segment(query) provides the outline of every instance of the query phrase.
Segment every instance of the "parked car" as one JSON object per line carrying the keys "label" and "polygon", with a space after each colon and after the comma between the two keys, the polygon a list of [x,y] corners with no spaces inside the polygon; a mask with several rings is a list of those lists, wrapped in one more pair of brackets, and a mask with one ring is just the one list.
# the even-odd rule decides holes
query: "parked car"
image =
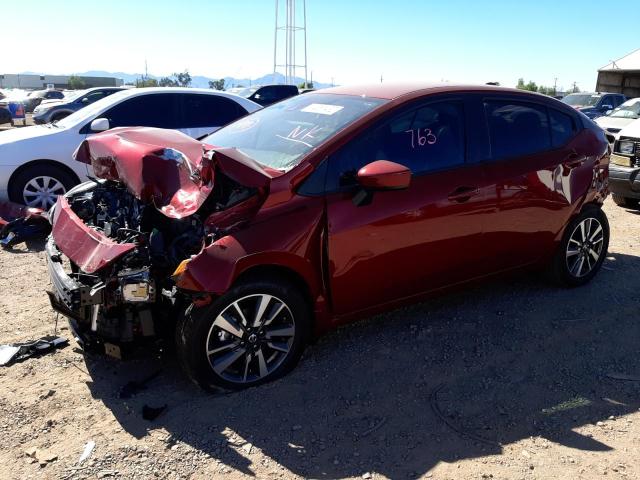
{"label": "parked car", "polygon": [[582,92],[566,95],[561,101],[566,104],[571,106],[593,119],[606,114],[626,101],[626,97],[622,94],[610,93],[602,93],[598,92],[590,93]]}
{"label": "parked car", "polygon": [[12,119],[11,113],[8,109],[4,107],[0,107],[0,124],[2,124],[11,123]]}
{"label": "parked car", "polygon": [[267,85],[263,86],[256,86],[252,87],[231,89],[230,92],[249,99],[263,106],[267,106],[285,99],[299,94],[298,88],[294,85]]}
{"label": "parked car", "polygon": [[636,98],[628,100],[607,114],[599,117],[594,122],[606,131],[616,137],[621,130],[621,129],[640,118],[640,98]]}
{"label": "parked car", "polygon": [[24,101],[25,109],[27,113],[33,112],[36,107],[44,100],[63,99],[64,95],[62,91],[49,89],[47,90],[42,90],[29,92],[26,97]]}
{"label": "parked car", "polygon": [[[606,196],[609,147],[603,131],[588,118],[556,100],[537,94],[495,87],[433,86],[385,86],[339,87],[293,97],[237,121],[198,142],[176,132],[148,129],[118,129],[88,138],[78,150],[77,161],[91,164],[100,180],[83,184],[60,198],[53,210],[53,231],[46,248],[53,289],[50,298],[53,308],[69,317],[74,331],[84,345],[119,357],[138,343],[163,336],[175,337],[179,359],[188,375],[203,388],[242,388],[275,379],[295,366],[309,337],[364,316],[410,302],[442,289],[521,267],[546,266],[563,285],[578,286],[592,280],[606,256],[610,229],[601,207]],[[69,258],[74,274],[64,269]]]}
{"label": "parked car", "polygon": [[67,94],[63,99],[47,101],[43,102],[33,110],[33,121],[37,124],[42,124],[60,120],[80,109],[112,94],[126,89],[122,87],[96,87]]}
{"label": "parked car", "polygon": [[610,168],[610,189],[613,201],[620,206],[630,208],[636,208],[640,207],[640,121],[633,121],[625,127],[621,129],[614,144]]}
{"label": "parked car", "polygon": [[46,209],[53,205],[57,196],[87,178],[87,169],[73,160],[72,155],[80,143],[90,135],[115,127],[130,126],[145,126],[178,129],[195,138],[210,133],[223,125],[262,107],[253,102],[224,92],[176,87],[172,88],[148,88],[130,89],[112,94],[54,123],[34,126],[0,132],[0,200],[8,198],[12,201]]}

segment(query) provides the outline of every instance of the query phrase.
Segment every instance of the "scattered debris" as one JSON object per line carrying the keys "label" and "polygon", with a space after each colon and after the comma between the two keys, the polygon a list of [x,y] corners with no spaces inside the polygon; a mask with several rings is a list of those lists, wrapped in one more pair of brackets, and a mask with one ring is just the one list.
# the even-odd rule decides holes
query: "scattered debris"
{"label": "scattered debris", "polygon": [[96,445],[95,441],[91,440],[86,443],[86,444],[82,453],[78,461],[78,465],[82,464],[91,454]]}
{"label": "scattered debris", "polygon": [[52,462],[58,459],[58,456],[47,450],[41,450],[36,447],[31,447],[25,450],[25,454],[29,457],[35,459],[39,463],[41,467],[43,467]]}
{"label": "scattered debris", "polygon": [[444,384],[439,384],[433,391],[430,396],[430,403],[432,410],[437,417],[451,429],[463,437],[482,443],[490,445],[499,445],[499,443],[473,434],[462,430],[449,421],[441,411],[439,406],[437,397],[439,392],[444,388]]}
{"label": "scattered debris", "polygon": [[358,437],[363,437],[367,436],[377,430],[385,424],[387,420],[386,418],[387,417],[383,418],[376,424],[370,428],[358,435]]}
{"label": "scattered debris", "polygon": [[247,454],[251,454],[253,445],[250,443],[246,443],[241,447]]}
{"label": "scattered debris", "polygon": [[147,377],[139,381],[131,381],[126,384],[120,389],[119,396],[120,399],[128,399],[146,388],[146,384],[148,383],[159,375],[160,369]]}
{"label": "scattered debris", "polygon": [[68,344],[68,340],[64,337],[50,336],[45,336],[39,339],[26,342],[7,345],[0,345],[0,366],[8,366],[15,362],[20,362],[28,358],[41,355],[53,351],[58,348],[62,348]]}
{"label": "scattered debris", "polygon": [[4,248],[10,248],[20,243],[37,238],[45,238],[51,231],[51,225],[46,213],[42,209],[28,207],[11,202],[0,202],[0,245]]}
{"label": "scattered debris", "polygon": [[51,389],[50,388],[47,392],[39,396],[39,399],[42,400],[46,399],[54,395],[55,394],[55,390]]}
{"label": "scattered debris", "polygon": [[621,373],[610,373],[606,375],[609,378],[617,380],[630,381],[640,381],[640,376]]}
{"label": "scattered debris", "polygon": [[151,407],[145,404],[142,409],[142,418],[148,421],[152,421],[156,419],[167,407],[166,403],[165,405],[158,407]]}

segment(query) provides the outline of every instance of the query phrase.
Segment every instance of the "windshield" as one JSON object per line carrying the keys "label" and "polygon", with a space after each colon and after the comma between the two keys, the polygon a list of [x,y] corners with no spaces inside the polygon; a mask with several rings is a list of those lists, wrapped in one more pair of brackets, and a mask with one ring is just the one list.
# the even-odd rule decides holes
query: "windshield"
{"label": "windshield", "polygon": [[217,131],[205,138],[203,142],[219,147],[230,147],[235,148],[264,166],[284,171],[288,171],[299,163],[304,156],[311,152],[324,141],[367,113],[386,102],[381,99],[331,94],[309,94],[302,96],[296,96],[273,105],[241,119]]}
{"label": "windshield", "polygon": [[625,118],[629,118],[636,119],[640,117],[640,98],[636,98],[625,102],[618,107],[613,110],[609,115],[611,117]]}
{"label": "windshield", "polygon": [[600,98],[600,95],[594,94],[570,94],[562,99],[563,103],[576,107],[580,107],[595,106],[598,102]]}
{"label": "windshield", "polygon": [[70,102],[75,100],[83,95],[88,91],[86,90],[77,90],[79,91],[69,92],[64,94],[64,99],[59,99],[66,102]]}

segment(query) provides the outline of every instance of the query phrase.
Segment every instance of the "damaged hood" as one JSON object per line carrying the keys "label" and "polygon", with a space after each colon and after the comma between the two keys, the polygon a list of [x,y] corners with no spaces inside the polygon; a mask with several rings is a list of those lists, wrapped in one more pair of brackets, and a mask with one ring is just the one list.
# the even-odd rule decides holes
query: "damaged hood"
{"label": "damaged hood", "polygon": [[272,176],[253,160],[235,149],[227,148],[216,148],[202,143],[178,131],[145,127],[127,127],[114,129],[89,137],[80,145],[74,156],[78,161],[92,165],[97,178],[122,182],[134,196],[145,203],[152,203],[165,215],[172,218],[180,218],[191,215],[196,212],[212,192],[217,172],[221,172],[238,183],[247,187],[265,189],[269,187]]}

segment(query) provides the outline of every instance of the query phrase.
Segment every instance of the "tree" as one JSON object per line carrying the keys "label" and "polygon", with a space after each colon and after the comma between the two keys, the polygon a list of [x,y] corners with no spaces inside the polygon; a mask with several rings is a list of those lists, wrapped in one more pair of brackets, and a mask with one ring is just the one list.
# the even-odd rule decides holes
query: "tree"
{"label": "tree", "polygon": [[217,80],[209,81],[209,88],[212,89],[224,91],[225,89],[225,81],[223,78]]}
{"label": "tree", "polygon": [[84,81],[81,77],[75,75],[71,75],[68,81],[68,85],[70,89],[82,89],[86,88],[86,85]]}
{"label": "tree", "polygon": [[299,90],[300,89],[314,89],[313,82],[306,82],[308,83],[303,82],[298,85]]}
{"label": "tree", "polygon": [[191,76],[187,70],[183,71],[185,72],[179,73],[174,73],[172,76],[176,79],[176,83],[178,86],[185,87],[189,87],[192,81],[192,77]]}
{"label": "tree", "polygon": [[161,87],[173,87],[178,86],[178,83],[173,79],[169,77],[163,77],[158,81],[158,85]]}
{"label": "tree", "polygon": [[155,79],[151,78],[142,79],[144,78],[138,78],[140,79],[136,79],[135,86],[139,88],[146,87],[157,87],[159,82]]}

